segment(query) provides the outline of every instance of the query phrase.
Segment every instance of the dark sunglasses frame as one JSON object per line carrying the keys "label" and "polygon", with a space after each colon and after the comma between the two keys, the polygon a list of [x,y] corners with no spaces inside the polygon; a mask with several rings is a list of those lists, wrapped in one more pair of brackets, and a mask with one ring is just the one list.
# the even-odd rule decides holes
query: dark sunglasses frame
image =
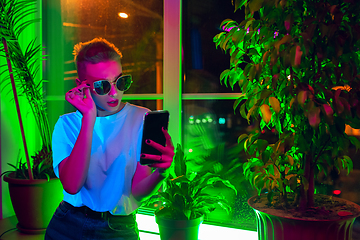
{"label": "dark sunglasses frame", "polygon": [[[96,80],[98,81],[94,81],[92,85],[94,91],[99,95],[105,95],[109,93],[111,89],[111,85],[114,83],[108,80]],[[130,87],[133,81],[132,80],[132,76],[130,75],[120,75],[115,81],[115,85],[118,90],[123,91],[127,91]],[[109,84],[107,91],[106,93],[104,90],[103,90],[95,87],[95,84],[99,82],[106,82]],[[100,85],[104,86],[103,85],[104,83]]]}

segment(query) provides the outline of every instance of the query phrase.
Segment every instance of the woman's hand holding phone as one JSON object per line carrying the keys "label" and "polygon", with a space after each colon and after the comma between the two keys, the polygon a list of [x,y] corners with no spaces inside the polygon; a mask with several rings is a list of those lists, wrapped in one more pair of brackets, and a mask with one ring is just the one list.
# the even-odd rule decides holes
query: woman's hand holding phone
{"label": "woman's hand holding phone", "polygon": [[157,168],[161,171],[164,171],[170,167],[172,163],[174,155],[175,155],[174,151],[174,147],[171,140],[171,136],[168,133],[163,127],[162,130],[166,141],[165,146],[164,146],[149,139],[146,139],[145,143],[161,152],[161,155],[146,154],[144,153],[141,154],[141,159],[145,159],[154,161],[157,162],[148,166],[152,167]]}

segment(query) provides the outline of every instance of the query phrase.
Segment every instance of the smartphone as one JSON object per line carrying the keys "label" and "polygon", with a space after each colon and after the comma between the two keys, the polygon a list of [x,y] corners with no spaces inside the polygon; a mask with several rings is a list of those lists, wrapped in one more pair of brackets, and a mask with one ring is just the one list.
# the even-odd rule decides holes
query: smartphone
{"label": "smartphone", "polygon": [[[141,153],[148,154],[157,155],[161,155],[161,152],[154,148],[148,145],[145,141],[149,139],[164,146],[165,146],[166,140],[161,128],[168,129],[169,116],[169,112],[165,110],[159,110],[157,111],[150,111],[145,114],[144,117],[143,131],[142,140]],[[140,158],[140,165],[147,165],[157,163],[156,161],[145,159]]]}

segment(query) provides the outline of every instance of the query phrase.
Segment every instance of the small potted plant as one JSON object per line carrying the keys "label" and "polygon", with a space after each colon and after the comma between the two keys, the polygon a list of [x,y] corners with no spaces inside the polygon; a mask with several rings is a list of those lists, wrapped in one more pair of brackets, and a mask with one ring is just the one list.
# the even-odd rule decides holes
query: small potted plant
{"label": "small potted plant", "polygon": [[193,240],[198,239],[198,231],[200,225],[207,213],[213,211],[216,207],[220,207],[229,212],[230,208],[229,204],[222,194],[215,196],[205,193],[205,190],[212,187],[219,182],[236,192],[236,190],[230,182],[222,179],[217,175],[210,173],[200,176],[196,172],[192,172],[187,168],[186,157],[180,145],[178,145],[175,153],[173,172],[164,181],[164,186],[163,191],[154,196],[150,199],[150,203],[156,203],[160,202],[160,206],[155,213],[156,221],[159,226],[160,238],[164,240],[169,239],[180,239]]}
{"label": "small potted plant", "polygon": [[[26,162],[22,163],[20,156],[16,165],[9,164],[16,169],[3,173],[5,181],[9,183],[9,188],[11,200],[14,208],[15,213],[19,222],[17,226],[19,230],[26,232],[36,232],[45,230],[50,220],[52,215],[62,198],[62,187],[59,179],[55,176],[52,165],[51,136],[51,132],[48,121],[46,109],[42,96],[41,87],[42,81],[36,81],[36,75],[40,68],[41,59],[39,57],[42,49],[41,45],[36,45],[36,39],[32,39],[24,52],[19,42],[19,37],[25,28],[37,20],[22,21],[36,11],[36,0],[26,0],[22,1],[12,0],[0,0],[0,36],[1,42],[0,46],[1,57],[6,58],[8,70],[1,73],[2,77],[2,90],[11,88],[14,96],[25,153]],[[42,142],[42,149],[33,155],[31,164],[27,148],[18,99],[18,95],[26,97],[36,121],[38,130],[40,134]]]}
{"label": "small potted plant", "polygon": [[[224,20],[220,27],[224,30],[213,38],[216,45],[230,54],[230,68],[223,71],[220,78],[223,83],[232,87],[236,84],[241,87],[241,94],[234,104],[234,109],[250,122],[257,119],[260,131],[240,135],[238,141],[248,155],[248,162],[244,164],[244,174],[260,195],[249,200],[249,204],[255,208],[258,218],[259,239],[318,239],[319,234],[325,239],[351,239],[351,227],[355,217],[359,216],[359,207],[355,204],[328,196],[315,194],[315,179],[320,172],[327,174],[330,169],[345,169],[350,172],[353,166],[348,150],[353,146],[358,150],[360,143],[358,139],[345,133],[346,124],[356,129],[360,128],[360,112],[359,91],[360,76],[358,72],[360,39],[360,2],[352,0],[335,1],[329,0],[238,0],[233,2],[236,10],[244,9],[245,19],[239,23],[230,19]],[[278,134],[275,141],[268,141],[260,132],[266,128],[273,129]],[[269,214],[270,208],[283,212]],[[334,225],[330,227],[323,222]]]}

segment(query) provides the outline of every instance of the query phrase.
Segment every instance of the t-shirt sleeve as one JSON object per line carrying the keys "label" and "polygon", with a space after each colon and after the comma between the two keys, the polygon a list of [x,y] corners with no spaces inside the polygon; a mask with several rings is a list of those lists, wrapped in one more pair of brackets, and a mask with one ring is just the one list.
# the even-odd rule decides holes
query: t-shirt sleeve
{"label": "t-shirt sleeve", "polygon": [[54,130],[52,136],[52,141],[53,161],[53,165],[54,171],[57,177],[59,177],[59,169],[58,167],[62,160],[69,156],[73,148],[74,144],[69,138],[68,132],[69,130],[70,129],[66,129],[66,125],[62,117],[61,116],[55,125]]}

